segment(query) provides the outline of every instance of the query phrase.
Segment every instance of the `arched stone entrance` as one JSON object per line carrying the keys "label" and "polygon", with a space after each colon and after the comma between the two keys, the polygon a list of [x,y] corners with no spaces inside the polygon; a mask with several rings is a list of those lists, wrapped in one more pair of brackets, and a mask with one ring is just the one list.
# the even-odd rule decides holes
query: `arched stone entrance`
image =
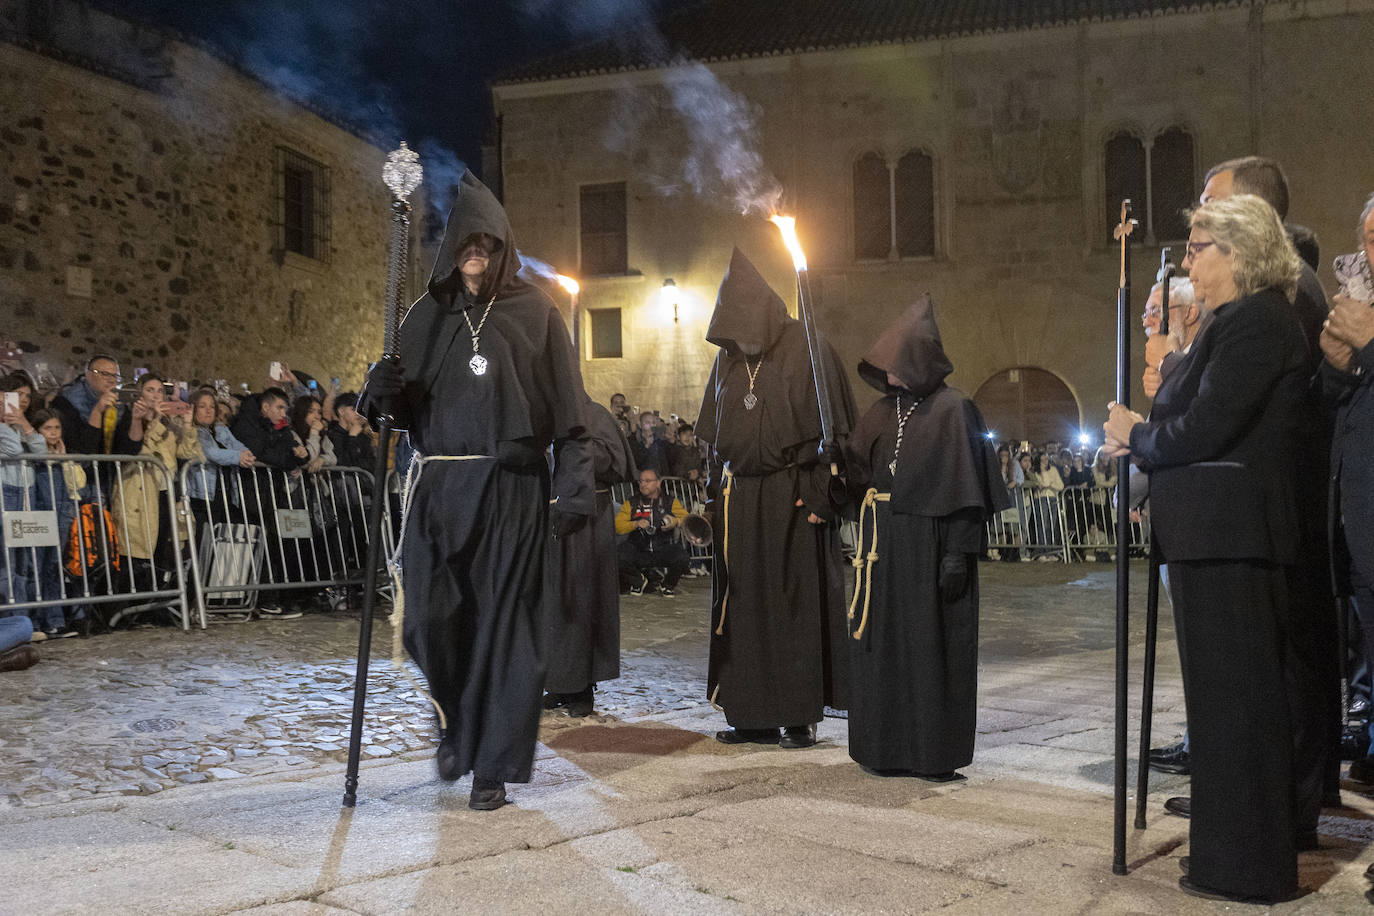
{"label": "arched stone entrance", "polygon": [[998,440],[1028,441],[1040,447],[1049,440],[1057,440],[1066,444],[1075,442],[1080,430],[1082,416],[1077,400],[1066,384],[1053,372],[1033,367],[1016,367],[997,371],[981,385],[974,396],[975,403]]}

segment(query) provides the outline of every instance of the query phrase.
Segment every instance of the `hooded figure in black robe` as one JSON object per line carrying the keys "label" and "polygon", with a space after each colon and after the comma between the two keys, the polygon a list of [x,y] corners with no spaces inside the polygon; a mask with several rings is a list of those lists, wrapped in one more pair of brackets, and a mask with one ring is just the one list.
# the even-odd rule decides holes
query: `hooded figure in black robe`
{"label": "hooded figure in black robe", "polygon": [[851,681],[849,736],[850,757],[870,770],[945,779],[972,761],[975,740],[979,604],[976,555],[986,517],[1010,505],[983,419],[971,400],[942,381],[954,369],[944,352],[928,295],[920,299],[883,333],[859,366],[860,377],[885,395],[864,414],[845,449],[848,482],[855,498],[861,498],[860,547],[854,561],[857,583],[849,617]]}
{"label": "hooded figure in black robe", "polygon": [[[805,330],[747,259],[735,249],[706,337],[720,348],[708,380],[695,435],[708,445],[708,495],[715,536],[712,617],[708,694],[734,728],[717,734],[722,742],[777,742],[779,726],[787,730],[781,742],[784,747],[809,747],[825,705],[844,708],[845,653],[843,564],[836,521],[845,496],[818,455],[821,425]],[[849,385],[833,349],[825,348],[835,415],[835,436],[842,439],[852,427],[855,411]]]}
{"label": "hooded figure in black robe", "polygon": [[[486,186],[464,173],[425,296],[414,305],[399,328],[400,369],[384,361],[372,370],[379,401],[383,385],[400,389],[372,408],[388,407],[424,463],[411,493],[403,536],[404,643],[424,674],[445,722],[437,758],[440,777],[452,780],[474,772],[472,807],[495,807],[505,799],[500,783],[530,779],[544,680],[544,575],[549,525],[565,530],[595,510],[591,463],[580,441],[586,424],[578,363],[561,316],[547,295],[516,277],[520,264],[505,212]],[[490,256],[475,295],[462,281],[467,243],[483,237]],[[552,443],[555,457],[550,511],[550,475],[545,453]]]}
{"label": "hooded figure in black robe", "polygon": [[552,541],[546,592],[549,602],[546,614],[547,675],[543,705],[545,709],[566,708],[570,716],[589,716],[593,707],[593,690],[596,683],[617,678],[620,672],[620,619],[616,540],[611,486],[638,476],[629,444],[607,409],[587,398],[583,406],[587,422],[587,443],[595,478],[595,515],[583,528]]}

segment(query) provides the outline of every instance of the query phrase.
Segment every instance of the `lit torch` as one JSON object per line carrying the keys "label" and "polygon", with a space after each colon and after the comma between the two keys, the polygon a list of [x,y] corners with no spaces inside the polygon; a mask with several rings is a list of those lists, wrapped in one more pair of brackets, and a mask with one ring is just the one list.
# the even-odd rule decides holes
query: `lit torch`
{"label": "lit torch", "polygon": [[833,411],[823,344],[814,320],[807,262],[796,233],[795,218],[776,215],[769,218],[779,229],[785,245],[792,257],[797,275],[798,293],[798,315],[805,330],[812,367],[822,430],[819,452],[829,464],[833,475],[838,476]]}
{"label": "lit torch", "polygon": [[572,329],[572,344],[580,362],[582,357],[581,338],[581,321],[579,312],[580,300],[580,286],[576,280],[569,276],[557,273],[556,278],[558,283],[570,296],[570,321]]}

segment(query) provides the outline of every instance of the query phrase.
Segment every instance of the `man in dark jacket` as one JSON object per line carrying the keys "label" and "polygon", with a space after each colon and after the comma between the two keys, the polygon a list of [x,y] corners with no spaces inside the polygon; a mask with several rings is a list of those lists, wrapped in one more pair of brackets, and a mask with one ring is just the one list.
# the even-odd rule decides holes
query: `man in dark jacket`
{"label": "man in dark jacket", "polygon": [[[1374,662],[1374,461],[1369,457],[1374,451],[1374,304],[1362,300],[1374,293],[1374,280],[1369,273],[1370,258],[1374,258],[1374,197],[1370,198],[1360,219],[1360,234],[1365,254],[1361,275],[1349,278],[1342,293],[1337,295],[1320,339],[1325,358],[1319,375],[1327,401],[1336,409],[1330,468],[1331,496],[1332,561],[1336,589],[1347,598],[1361,627],[1366,665]],[[1362,783],[1374,783],[1374,754],[1352,762],[1349,778]]]}
{"label": "man in dark jacket", "polygon": [[307,449],[298,443],[291,430],[288,419],[288,397],[282,389],[274,387],[244,401],[234,421],[231,431],[254,455],[258,464],[290,472],[308,462]]}
{"label": "man in dark jacket", "polygon": [[[645,590],[658,591],[665,597],[674,597],[677,582],[689,569],[689,559],[686,549],[679,540],[677,529],[688,514],[677,499],[662,491],[659,476],[651,467],[639,471],[639,491],[626,500],[616,518],[615,534],[627,536],[618,549],[621,584],[628,583],[630,594],[641,595]],[[660,567],[667,571],[660,581],[657,571]]]}
{"label": "man in dark jacket", "polygon": [[70,454],[138,454],[142,444],[115,433],[123,412],[118,403],[118,389],[121,377],[117,362],[110,356],[98,355],[88,360],[83,377],[64,386],[51,405],[62,423],[64,444]]}

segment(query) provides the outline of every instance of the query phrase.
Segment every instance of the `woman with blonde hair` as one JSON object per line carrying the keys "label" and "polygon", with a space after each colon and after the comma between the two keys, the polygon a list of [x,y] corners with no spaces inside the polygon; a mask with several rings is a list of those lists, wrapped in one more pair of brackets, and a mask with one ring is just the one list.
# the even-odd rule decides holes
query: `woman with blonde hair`
{"label": "woman with blonde hair", "polygon": [[1191,779],[1189,868],[1179,884],[1189,894],[1228,901],[1278,902],[1298,893],[1297,849],[1316,847],[1316,836],[1299,828],[1294,788],[1293,699],[1285,682],[1286,572],[1299,556],[1299,527],[1294,476],[1307,379],[1305,338],[1289,303],[1300,274],[1299,261],[1274,210],[1257,196],[1239,195],[1208,202],[1192,213],[1186,262],[1198,298],[1215,313],[1213,323],[1163,381],[1148,420],[1114,403],[1104,428],[1110,456],[1130,455],[1150,477],[1152,536],[1169,568],[1189,722]]}

